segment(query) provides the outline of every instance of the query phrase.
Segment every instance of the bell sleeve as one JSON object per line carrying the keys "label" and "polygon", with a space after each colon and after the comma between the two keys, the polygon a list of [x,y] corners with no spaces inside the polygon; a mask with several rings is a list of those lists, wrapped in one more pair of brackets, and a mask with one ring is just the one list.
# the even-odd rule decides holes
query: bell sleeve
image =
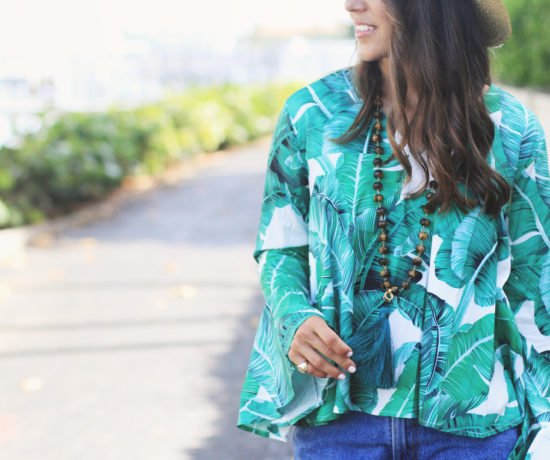
{"label": "bell sleeve", "polygon": [[241,395],[238,427],[266,437],[287,441],[287,433],[293,423],[321,404],[321,388],[328,380],[297,372],[295,367],[288,357],[288,352],[296,331],[305,320],[313,315],[325,317],[311,299],[308,241],[308,215],[309,199],[308,174],[305,152],[295,125],[285,104],[278,118],[274,132],[268,157],[260,219],[253,256],[255,260],[265,303],[259,322]]}
{"label": "bell sleeve", "polygon": [[285,105],[277,122],[267,163],[260,220],[253,257],[258,264],[258,271],[261,288],[279,336],[283,352],[288,353],[295,331],[311,315],[323,316],[320,310],[312,306],[309,286],[308,221],[309,193],[307,164],[305,160],[305,151],[299,147],[297,130]]}
{"label": "bell sleeve", "polygon": [[510,345],[516,392],[521,411],[524,415],[520,436],[508,459],[532,459],[545,458],[550,450],[550,179],[547,150],[544,132],[539,120],[532,112],[527,111],[527,127],[522,140],[508,216],[508,225],[511,256],[511,268],[510,275],[503,288],[511,307],[515,325],[510,341]]}

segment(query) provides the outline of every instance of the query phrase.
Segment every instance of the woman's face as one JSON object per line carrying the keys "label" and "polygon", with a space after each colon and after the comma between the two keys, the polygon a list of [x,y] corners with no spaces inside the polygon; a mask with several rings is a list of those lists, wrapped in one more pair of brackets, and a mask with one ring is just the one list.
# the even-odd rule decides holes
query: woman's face
{"label": "woman's face", "polygon": [[362,61],[375,61],[388,56],[390,47],[391,31],[391,24],[384,4],[384,0],[345,0],[345,8],[350,14],[352,20],[355,25],[355,35],[357,43],[357,50]]}

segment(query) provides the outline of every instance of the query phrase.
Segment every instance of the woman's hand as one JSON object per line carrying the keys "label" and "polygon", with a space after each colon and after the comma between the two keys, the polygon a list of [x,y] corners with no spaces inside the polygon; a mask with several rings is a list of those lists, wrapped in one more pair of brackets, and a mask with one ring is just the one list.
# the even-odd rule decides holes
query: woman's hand
{"label": "woman's hand", "polygon": [[330,359],[343,369],[351,373],[356,371],[355,363],[349,358],[352,354],[352,350],[328,325],[324,319],[318,316],[312,316],[304,321],[296,331],[288,353],[288,358],[296,365],[304,361],[308,361],[308,373],[320,378],[332,377],[334,378],[345,379],[345,375],[340,369],[329,362]]}

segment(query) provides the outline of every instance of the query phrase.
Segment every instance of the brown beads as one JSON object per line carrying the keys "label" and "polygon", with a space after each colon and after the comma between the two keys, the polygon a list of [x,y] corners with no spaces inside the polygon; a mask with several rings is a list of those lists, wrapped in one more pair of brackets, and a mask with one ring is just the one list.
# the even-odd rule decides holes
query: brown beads
{"label": "brown beads", "polygon": [[409,270],[408,274],[410,279],[411,279],[416,282],[420,280],[422,278],[422,274],[418,271],[413,269],[411,270]]}
{"label": "brown beads", "polygon": [[391,283],[388,281],[384,281],[381,283],[381,287],[385,289],[390,289],[391,287]]}
{"label": "brown beads", "polygon": [[[423,261],[422,256],[425,252],[424,242],[429,238],[427,229],[432,224],[431,220],[426,217],[422,217],[419,222],[421,227],[418,233],[419,242],[416,247],[417,255],[411,259],[412,267],[408,272],[408,279],[401,281],[401,287],[392,284],[390,280],[389,260],[387,256],[390,252],[386,244],[389,238],[389,234],[386,230],[387,224],[386,214],[387,210],[382,204],[385,198],[381,192],[384,188],[381,180],[384,176],[384,172],[378,168],[385,164],[381,157],[384,153],[384,149],[379,143],[381,140],[380,132],[382,128],[381,117],[381,108],[382,100],[380,96],[376,96],[375,102],[377,107],[374,113],[375,122],[374,127],[374,132],[371,138],[375,144],[374,151],[377,156],[373,160],[375,182],[372,184],[375,191],[374,200],[378,205],[376,212],[377,220],[376,225],[379,230],[378,239],[381,244],[377,251],[382,255],[378,260],[381,266],[380,275],[383,279],[379,286],[386,291],[383,296],[386,302],[390,302],[400,291],[410,288],[411,281],[418,282],[422,277],[422,273],[416,269],[421,266]],[[426,191],[426,204],[421,207],[426,216],[432,212],[431,207],[428,202],[434,197],[434,193],[437,187],[437,182],[433,180],[428,183],[431,190]]]}

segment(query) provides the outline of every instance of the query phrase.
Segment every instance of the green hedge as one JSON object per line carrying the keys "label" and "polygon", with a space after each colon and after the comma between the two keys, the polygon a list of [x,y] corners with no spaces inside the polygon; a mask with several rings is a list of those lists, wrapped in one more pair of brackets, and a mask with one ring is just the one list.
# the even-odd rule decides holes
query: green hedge
{"label": "green hedge", "polygon": [[495,77],[500,81],[514,85],[550,89],[550,0],[504,0],[510,13],[513,31],[512,36],[501,48],[497,48],[493,54],[493,63],[495,70]]}
{"label": "green hedge", "polygon": [[38,132],[24,137],[18,148],[0,147],[0,228],[10,227],[39,222],[45,219],[68,213],[88,203],[101,199],[118,186],[126,176],[142,174],[156,175],[171,165],[200,152],[210,152],[246,142],[267,134],[272,130],[285,98],[301,84],[295,83],[248,86],[225,84],[213,87],[194,86],[182,94],[173,94],[156,103],[146,105],[130,110],[111,109],[103,113],[68,113],[55,116],[51,113],[43,114],[44,127]]}

